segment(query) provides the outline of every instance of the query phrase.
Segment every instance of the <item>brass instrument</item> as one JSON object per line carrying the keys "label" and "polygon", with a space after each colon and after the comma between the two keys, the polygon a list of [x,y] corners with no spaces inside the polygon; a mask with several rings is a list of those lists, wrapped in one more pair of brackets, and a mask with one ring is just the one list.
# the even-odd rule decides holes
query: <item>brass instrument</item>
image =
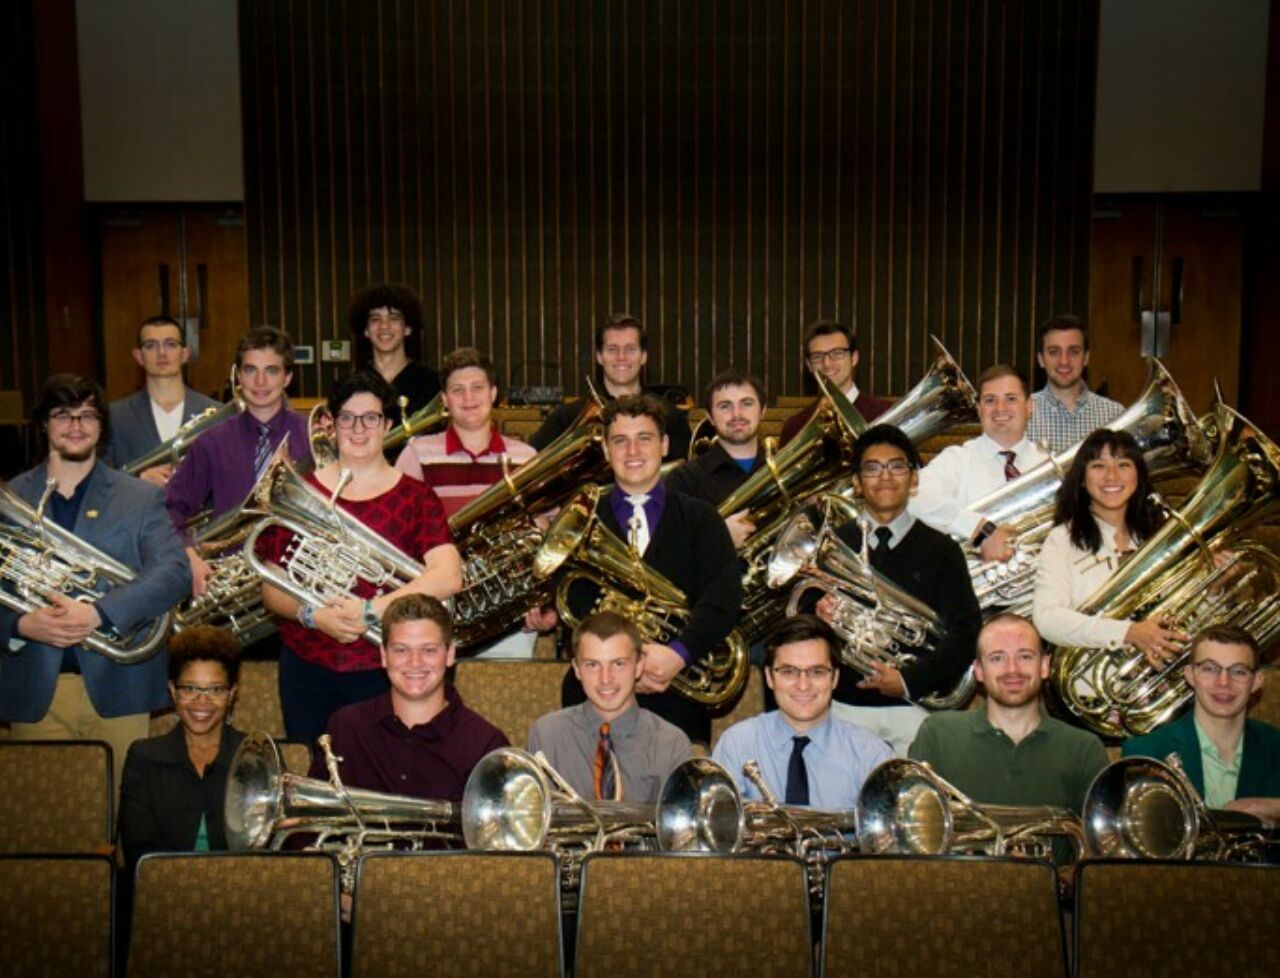
{"label": "brass instrument", "polygon": [[[1080,447],[1080,442],[971,504],[970,509],[983,514],[995,524],[1012,527],[1017,539],[1015,554],[1009,561],[984,561],[974,548],[964,547],[975,593],[984,612],[996,607],[1030,617],[1036,568],[1042,543],[1053,526],[1057,492]],[[1166,368],[1154,357],[1150,363],[1150,376],[1142,393],[1108,428],[1130,433],[1138,443],[1153,478],[1168,478],[1205,470],[1211,459],[1212,443]]]}
{"label": "brass instrument", "polygon": [[176,465],[180,461],[197,437],[205,431],[241,413],[245,408],[234,364],[230,376],[231,400],[220,406],[207,408],[181,425],[173,437],[143,455],[120,466],[121,471],[134,475],[139,475],[146,470],[162,464]]}
{"label": "brass instrument", "polygon": [[[7,486],[0,485],[0,581],[9,586],[0,588],[0,604],[23,614],[50,606],[45,594],[52,592],[92,604],[113,587],[130,583],[136,575],[132,569],[44,517],[45,507],[57,487],[56,479],[49,478],[37,506],[33,508]],[[142,662],[157,654],[168,635],[172,617],[168,611],[123,633],[112,627],[95,631],[79,644],[123,666]]]}
{"label": "brass instrument", "polygon": [[1076,862],[1083,852],[1084,838],[1081,820],[1068,810],[1049,806],[1019,806],[978,804],[923,763],[903,758],[892,758],[879,764],[861,788],[856,810],[860,848],[863,853],[900,853],[926,855],[973,852],[996,856],[1014,853],[1047,857],[1056,838],[1064,838],[1072,846]]}
{"label": "brass instrument", "polygon": [[593,482],[609,469],[603,455],[603,430],[599,420],[603,402],[593,387],[575,423],[524,465],[511,472],[503,459],[503,478],[451,516],[448,520],[463,561],[463,589],[455,598],[455,632],[459,646],[473,645],[499,636],[521,621],[525,612],[547,600],[547,588],[536,583],[531,572],[534,556],[543,541],[544,532],[535,521],[535,516],[559,507],[584,483]]}
{"label": "brass instrument", "polygon": [[[1257,537],[1258,526],[1275,520],[1280,499],[1280,448],[1238,413],[1220,403],[1217,408],[1221,439],[1214,463],[1185,503],[1078,609],[1083,613],[1118,620],[1161,617],[1192,635],[1211,625],[1231,624],[1246,628],[1264,648],[1280,634],[1280,557]],[[1127,645],[1119,649],[1080,647],[1059,648],[1053,654],[1050,679],[1058,699],[1075,718],[1100,735],[1114,737],[1145,733],[1174,717],[1193,697],[1183,672],[1188,650],[1159,670],[1150,667],[1141,652]]]}
{"label": "brass instrument", "polygon": [[[820,500],[818,516],[803,510],[791,519],[778,538],[769,567],[768,583],[771,588],[791,587],[785,615],[795,615],[808,592],[815,590],[835,598],[838,606],[831,624],[843,643],[839,652],[843,662],[864,677],[875,674],[873,663],[899,668],[914,662],[918,655],[936,652],[945,637],[945,627],[934,611],[872,568],[868,554],[868,524],[859,518],[857,506],[842,496],[829,495]],[[967,669],[952,691],[920,697],[917,705],[932,710],[957,708],[972,696],[976,683],[971,669]],[[859,519],[862,541],[861,553],[855,553],[835,532],[849,519]]]}
{"label": "brass instrument", "polygon": [[[351,595],[359,579],[366,581],[383,593],[397,589],[422,574],[424,566],[338,507],[337,500],[350,479],[350,471],[344,470],[328,500],[299,477],[289,459],[283,442],[254,489],[254,505],[266,515],[252,525],[244,540],[242,552],[251,570],[261,578],[305,605],[322,606]],[[255,552],[260,535],[272,526],[280,526],[294,534],[286,554],[287,566],[280,568],[264,560]],[[367,627],[363,637],[375,644],[381,644],[381,626],[376,621]]]}
{"label": "brass instrument", "polygon": [[[667,642],[677,634],[691,612],[689,600],[679,588],[659,572],[644,564],[635,550],[602,525],[595,513],[605,489],[589,485],[567,503],[550,527],[533,561],[533,577],[544,582],[564,568],[556,588],[556,605],[561,618],[572,628],[581,622],[568,603],[569,590],[579,581],[588,581],[601,589],[592,612],[615,611],[635,625],[645,642]],[[748,678],[748,644],[735,628],[726,637],[723,644],[677,672],[670,688],[694,701],[711,707],[734,700],[742,690]]]}
{"label": "brass instrument", "polygon": [[1185,774],[1179,756],[1173,752],[1162,762],[1150,757],[1125,757],[1107,766],[1094,779],[1084,803],[1084,839],[1088,854],[1095,857],[1149,859],[1204,859],[1214,861],[1256,861],[1268,844],[1257,819],[1238,813],[1228,813],[1240,820],[1229,826],[1211,813]]}
{"label": "brass instrument", "polygon": [[[402,396],[399,400],[403,417],[401,421],[387,431],[383,438],[382,447],[384,454],[400,448],[416,435],[433,432],[445,424],[449,416],[448,410],[444,405],[442,392],[417,411],[407,415],[403,415],[408,399]],[[312,408],[308,417],[308,426],[311,455],[316,468],[337,463],[338,457],[334,420],[326,403],[322,401]]]}

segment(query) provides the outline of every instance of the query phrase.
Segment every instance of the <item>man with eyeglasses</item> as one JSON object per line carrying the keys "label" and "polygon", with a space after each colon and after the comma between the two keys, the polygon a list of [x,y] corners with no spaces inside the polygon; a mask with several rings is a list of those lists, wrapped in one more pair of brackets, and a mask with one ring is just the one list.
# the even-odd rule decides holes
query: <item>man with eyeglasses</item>
{"label": "man with eyeglasses", "polygon": [[[123,466],[141,457],[174,437],[182,425],[207,409],[220,407],[217,402],[187,387],[184,382],[183,369],[191,355],[183,330],[176,321],[166,316],[153,316],[139,325],[133,359],[144,369],[145,385],[143,389],[110,405],[112,437],[103,458],[110,465]],[[139,477],[162,487],[166,485],[174,467],[166,462],[138,473]]]}
{"label": "man with eyeglasses", "polygon": [[[190,574],[180,541],[166,517],[161,489],[99,463],[97,451],[111,433],[104,392],[95,381],[63,373],[49,378],[33,407],[33,419],[48,439],[48,459],[9,482],[9,490],[35,508],[52,480],[55,487],[45,503],[44,518],[132,570],[133,580],[113,586],[93,600],[78,600],[75,592],[41,591],[34,610],[23,612],[0,606],[0,720],[11,722],[14,740],[104,740],[112,746],[117,787],[129,743],[148,734],[149,712],[167,706],[167,657],[163,651],[137,664],[125,665],[83,646],[92,633],[113,639],[144,631],[154,619],[179,602],[190,589]],[[6,559],[0,586],[15,594],[15,581]]]}
{"label": "man with eyeglasses", "polygon": [[[892,406],[892,400],[879,397],[860,390],[854,381],[854,372],[860,361],[860,356],[856,334],[853,329],[836,320],[821,320],[812,324],[806,331],[803,348],[806,366],[815,374],[821,374],[829,383],[842,392],[867,423],[873,422]],[[811,418],[817,406],[816,402],[792,415],[784,424],[780,436],[780,445],[784,445],[794,437]]]}
{"label": "man with eyeglasses", "polygon": [[1246,812],[1273,824],[1280,821],[1280,729],[1247,716],[1250,699],[1263,687],[1263,664],[1257,640],[1247,631],[1237,626],[1219,625],[1202,630],[1192,642],[1189,662],[1184,668],[1185,679],[1194,693],[1194,707],[1182,716],[1145,735],[1127,740],[1122,749],[1123,756],[1148,756],[1161,760],[1176,752],[1189,779],[1210,808]]}
{"label": "man with eyeglasses", "polygon": [[[961,681],[969,665],[981,615],[962,551],[953,540],[913,517],[907,505],[918,482],[919,455],[912,441],[899,429],[890,425],[874,425],[859,437],[852,452],[853,484],[859,494],[871,568],[893,585],[935,612],[943,635],[929,647],[900,650],[915,656],[915,660],[901,667],[873,661],[871,674],[863,676],[847,669],[835,693],[837,715],[866,728],[887,740],[899,755],[905,754],[926,713],[918,704],[926,696],[950,693]],[[841,540],[856,552],[863,548],[863,526],[853,519],[836,530]],[[836,613],[838,601],[829,594],[817,604],[817,613],[830,622]]]}
{"label": "man with eyeglasses", "polygon": [[868,730],[840,718],[832,712],[832,699],[840,674],[837,636],[827,624],[813,615],[803,614],[782,621],[765,639],[765,679],[775,698],[777,709],[740,721],[721,735],[711,756],[731,773],[746,800],[761,801],[760,789],[744,775],[744,764],[756,760],[765,783],[782,803],[825,810],[853,809],[864,781],[876,766],[894,755],[888,744]]}

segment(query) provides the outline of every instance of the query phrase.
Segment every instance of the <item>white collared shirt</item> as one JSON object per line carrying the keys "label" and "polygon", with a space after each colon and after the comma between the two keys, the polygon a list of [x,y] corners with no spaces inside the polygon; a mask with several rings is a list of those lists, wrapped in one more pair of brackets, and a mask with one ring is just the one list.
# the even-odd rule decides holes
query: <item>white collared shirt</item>
{"label": "white collared shirt", "polygon": [[918,490],[909,503],[911,513],[934,528],[964,542],[970,541],[986,516],[972,508],[972,504],[1006,484],[1004,451],[1015,451],[1014,464],[1023,475],[1049,459],[1045,452],[1025,437],[1007,449],[984,434],[961,444],[948,447],[921,470]]}

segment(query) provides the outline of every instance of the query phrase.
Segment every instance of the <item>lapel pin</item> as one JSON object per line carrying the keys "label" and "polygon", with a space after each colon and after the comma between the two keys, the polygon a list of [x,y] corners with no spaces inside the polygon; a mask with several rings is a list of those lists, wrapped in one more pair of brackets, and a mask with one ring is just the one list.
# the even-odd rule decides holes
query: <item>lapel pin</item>
{"label": "lapel pin", "polygon": [[95,509],[90,509],[85,512],[86,519],[96,519],[99,515],[99,511]]}

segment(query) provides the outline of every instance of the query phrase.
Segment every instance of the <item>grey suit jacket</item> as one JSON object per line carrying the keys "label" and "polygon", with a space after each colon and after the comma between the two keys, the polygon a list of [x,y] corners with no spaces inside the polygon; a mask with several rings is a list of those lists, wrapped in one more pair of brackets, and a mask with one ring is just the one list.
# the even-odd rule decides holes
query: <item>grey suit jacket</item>
{"label": "grey suit jacket", "polygon": [[[95,604],[120,631],[129,630],[164,613],[189,594],[191,586],[190,567],[181,542],[166,514],[162,489],[99,463],[95,467],[73,531],[78,538],[133,569],[136,575],[130,583],[114,586]],[[62,650],[22,639],[16,632],[19,612],[0,606],[0,706],[0,721],[35,722],[44,717],[52,701],[62,660]],[[88,694],[96,711],[105,718],[151,711],[167,705],[167,655],[163,652],[144,662],[126,666],[78,646],[76,653]],[[38,502],[47,478],[47,465],[43,463],[15,478],[8,487],[33,506]]]}
{"label": "grey suit jacket", "polygon": [[[142,456],[159,445],[161,441],[152,410],[146,388],[110,404],[112,439],[101,457],[111,466],[120,467]],[[186,387],[182,419],[183,424],[210,407],[219,407],[220,403]]]}

